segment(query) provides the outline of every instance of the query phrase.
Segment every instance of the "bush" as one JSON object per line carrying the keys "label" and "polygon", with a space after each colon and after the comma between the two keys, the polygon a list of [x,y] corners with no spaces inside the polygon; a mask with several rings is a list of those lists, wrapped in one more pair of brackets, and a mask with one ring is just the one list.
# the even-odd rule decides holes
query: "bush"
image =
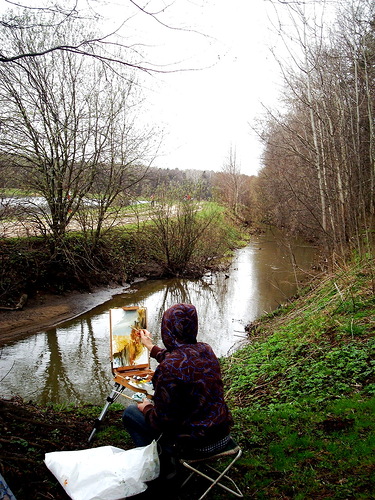
{"label": "bush", "polygon": [[226,221],[223,209],[216,204],[199,202],[194,196],[187,199],[184,195],[184,189],[162,190],[158,193],[156,206],[151,218],[153,231],[150,243],[150,256],[162,268],[164,276],[202,275],[207,267],[211,265],[213,260],[224,255],[234,246],[234,239],[239,240],[239,231],[235,231],[232,225]]}

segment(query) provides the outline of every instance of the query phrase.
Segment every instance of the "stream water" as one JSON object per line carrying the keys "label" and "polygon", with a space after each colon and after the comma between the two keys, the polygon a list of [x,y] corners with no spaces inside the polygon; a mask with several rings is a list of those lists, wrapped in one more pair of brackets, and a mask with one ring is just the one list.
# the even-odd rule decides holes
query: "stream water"
{"label": "stream water", "polygon": [[263,313],[271,311],[297,292],[296,278],[309,271],[315,255],[315,249],[300,240],[286,243],[271,231],[253,238],[250,245],[236,251],[229,271],[209,274],[198,280],[186,280],[176,279],[143,281],[133,285],[125,292],[85,314],[48,331],[38,333],[20,341],[3,347],[0,358],[0,396],[7,397],[18,395],[25,399],[44,404],[50,402],[62,404],[68,402],[102,404],[113,386],[110,362],[109,327],[109,309],[114,307],[140,305],[147,307],[148,328],[153,334],[154,342],[161,345],[159,334],[162,314],[165,309],[178,302],[187,302],[196,305],[199,317],[199,340],[209,343],[218,356],[223,356],[240,347],[246,339],[245,326],[260,317]]}

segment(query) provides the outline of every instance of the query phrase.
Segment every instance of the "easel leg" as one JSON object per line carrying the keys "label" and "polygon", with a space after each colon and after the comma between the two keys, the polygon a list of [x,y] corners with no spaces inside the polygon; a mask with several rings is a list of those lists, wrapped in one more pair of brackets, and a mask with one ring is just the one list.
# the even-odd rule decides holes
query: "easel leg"
{"label": "easel leg", "polygon": [[89,444],[90,443],[100,425],[106,414],[110,405],[117,400],[120,395],[124,391],[125,387],[116,382],[114,388],[109,395],[106,400],[106,403],[103,408],[99,416],[96,420],[94,424],[94,427],[88,439]]}

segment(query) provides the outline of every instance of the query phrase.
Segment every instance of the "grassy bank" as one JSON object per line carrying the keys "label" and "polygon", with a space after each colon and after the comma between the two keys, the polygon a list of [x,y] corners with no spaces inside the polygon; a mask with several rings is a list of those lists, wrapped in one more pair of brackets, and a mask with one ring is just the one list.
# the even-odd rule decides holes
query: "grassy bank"
{"label": "grassy bank", "polygon": [[[243,448],[243,455],[234,469],[233,476],[248,499],[374,499],[375,483],[374,451],[375,445],[375,378],[374,374],[375,328],[375,279],[373,261],[348,266],[314,283],[293,302],[260,319],[249,327],[249,343],[231,356],[222,360],[226,394],[235,422],[233,434]],[[66,406],[41,408],[16,399],[13,403],[0,401],[0,417],[2,432],[0,443],[1,470],[18,500],[42,498],[67,499],[63,489],[45,467],[43,461],[45,452],[88,448],[87,439],[101,408],[91,407],[77,408]],[[133,446],[121,423],[122,406],[116,403],[112,407],[92,445],[96,446],[109,445],[128,448]],[[175,495],[178,499],[198,498],[204,484],[191,482],[189,488]],[[211,499],[227,499],[228,495],[218,490],[207,497]]]}
{"label": "grassy bank", "polygon": [[321,499],[374,498],[375,486],[374,450],[375,446],[375,397],[375,338],[375,279],[373,262],[369,261],[364,264],[354,264],[317,283],[292,304],[264,317],[249,328],[250,344],[223,362],[227,397],[235,419],[235,435],[246,451],[239,467],[241,482],[249,498],[298,498]]}

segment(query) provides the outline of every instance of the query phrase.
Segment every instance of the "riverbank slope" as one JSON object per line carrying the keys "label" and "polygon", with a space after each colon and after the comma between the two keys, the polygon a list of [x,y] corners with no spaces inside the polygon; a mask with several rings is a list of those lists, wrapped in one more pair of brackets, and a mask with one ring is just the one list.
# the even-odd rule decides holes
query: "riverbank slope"
{"label": "riverbank slope", "polygon": [[373,499],[375,483],[374,437],[375,431],[375,267],[372,259],[343,267],[317,281],[292,303],[276,310],[248,327],[250,344],[223,361],[223,370],[226,388],[226,396],[235,420],[234,434],[246,450],[241,465],[242,483],[248,485],[249,498],[349,499]]}
{"label": "riverbank slope", "polygon": [[[375,369],[374,365],[375,343],[375,284],[374,261],[368,261],[344,268],[312,285],[292,303],[280,308],[249,326],[249,345],[222,361],[226,394],[235,422],[233,434],[243,448],[243,454],[234,471],[234,477],[243,491],[245,498],[322,499],[372,498],[375,487],[375,467],[373,454],[375,429]],[[0,414],[2,433],[0,444],[1,471],[18,499],[68,499],[63,490],[44,465],[44,452],[88,448],[87,438],[100,409],[89,406],[82,408],[67,406],[41,408],[24,401],[0,401]],[[121,426],[121,407],[113,406],[91,446],[111,445],[123,448],[132,447],[129,438]],[[196,482],[178,496],[182,499],[198,496],[203,484]],[[219,491],[210,498],[228,498]]]}

